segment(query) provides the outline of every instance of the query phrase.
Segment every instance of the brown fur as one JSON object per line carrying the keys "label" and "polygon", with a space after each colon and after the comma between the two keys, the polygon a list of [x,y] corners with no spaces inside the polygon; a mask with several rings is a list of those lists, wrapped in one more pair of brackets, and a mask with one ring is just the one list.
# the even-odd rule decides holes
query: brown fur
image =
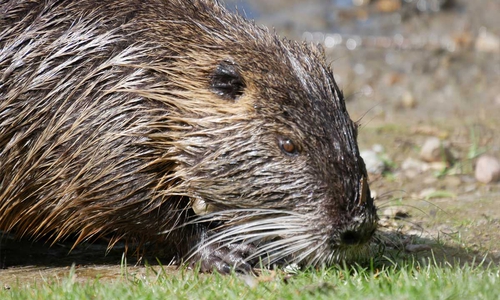
{"label": "brown fur", "polygon": [[[31,237],[49,236],[54,241],[76,233],[78,242],[106,235],[116,240],[129,239],[159,243],[185,257],[195,248],[195,259],[206,260],[201,250],[213,234],[235,228],[244,237],[237,241],[245,245],[251,244],[241,224],[269,224],[256,230],[263,238],[250,240],[260,255],[280,248],[263,249],[264,241],[279,237],[294,249],[276,258],[294,257],[305,264],[332,263],[349,256],[358,246],[343,246],[342,236],[345,232],[354,233],[355,245],[368,241],[376,226],[375,208],[367,190],[361,191],[366,172],[356,144],[356,125],[349,119],[342,96],[320,50],[278,37],[207,0],[126,0],[34,1],[10,0],[0,5],[0,229]],[[208,215],[199,217],[190,207],[197,201],[206,205]],[[278,145],[288,139],[294,142],[296,152],[288,154]],[[228,248],[230,240],[219,237],[208,243]],[[291,242],[294,236],[309,239],[307,247]],[[283,223],[293,223],[297,228],[288,227]]]}

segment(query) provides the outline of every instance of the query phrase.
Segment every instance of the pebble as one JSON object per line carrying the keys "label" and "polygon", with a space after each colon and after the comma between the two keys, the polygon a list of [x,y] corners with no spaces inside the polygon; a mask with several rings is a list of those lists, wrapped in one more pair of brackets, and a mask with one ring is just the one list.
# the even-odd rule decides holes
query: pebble
{"label": "pebble", "polygon": [[401,9],[401,1],[395,0],[380,0],[376,2],[376,6],[377,10],[381,12],[388,13],[395,12]]}
{"label": "pebble", "polygon": [[417,102],[415,98],[411,92],[407,91],[402,95],[401,100],[401,105],[405,108],[414,108],[417,106]]}
{"label": "pebble", "polygon": [[379,226],[383,228],[398,228],[398,224],[396,222],[392,221],[391,222],[389,218],[385,218],[387,219],[380,219],[378,223]]}
{"label": "pebble", "polygon": [[420,171],[422,170],[423,163],[419,160],[409,157],[402,162],[401,166],[402,170],[407,170],[414,169]]}
{"label": "pebble", "polygon": [[352,0],[352,3],[356,6],[365,6],[369,4],[370,0]]}
{"label": "pebble", "polygon": [[390,219],[402,219],[410,217],[410,216],[409,212],[405,209],[401,207],[387,207],[382,213],[383,216]]}
{"label": "pebble", "polygon": [[425,188],[427,189],[423,189],[419,194],[419,198],[423,198],[424,199],[435,193],[436,193],[437,190],[434,188]]}
{"label": "pebble", "polygon": [[366,166],[367,172],[371,174],[381,174],[386,170],[386,166],[384,162],[375,151],[371,150],[364,150],[360,152],[360,154],[364,161]]}
{"label": "pebble", "polygon": [[492,156],[488,155],[481,155],[477,160],[475,170],[475,176],[477,181],[484,183],[490,183],[495,182],[500,180],[500,161],[496,158]]}
{"label": "pebble", "polygon": [[422,171],[425,172],[429,170],[440,171],[441,171],[445,170],[448,166],[449,164],[446,162],[444,162],[440,161],[442,162],[438,162],[424,163],[423,166]]}
{"label": "pebble", "polygon": [[385,150],[383,146],[379,144],[375,144],[372,146],[372,150],[377,153],[384,153]]}
{"label": "pebble", "polygon": [[420,157],[423,161],[430,162],[445,162],[450,163],[453,161],[453,157],[447,144],[448,143],[442,142],[438,137],[429,137],[424,143],[421,149],[420,153]]}
{"label": "pebble", "polygon": [[407,178],[413,178],[415,177],[422,172],[424,163],[419,160],[409,157],[402,162],[401,167],[402,170],[404,174]]}
{"label": "pebble", "polygon": [[500,52],[500,38],[494,34],[490,32],[489,33],[485,27],[484,27],[482,28],[481,28],[478,36],[475,43],[475,49],[478,51],[483,52],[487,52],[496,53]]}

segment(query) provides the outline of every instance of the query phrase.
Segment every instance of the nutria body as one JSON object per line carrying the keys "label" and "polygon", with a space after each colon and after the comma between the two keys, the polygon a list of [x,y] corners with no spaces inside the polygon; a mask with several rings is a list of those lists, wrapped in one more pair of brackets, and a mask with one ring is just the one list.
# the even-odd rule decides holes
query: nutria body
{"label": "nutria body", "polygon": [[267,262],[284,261],[312,265],[335,263],[362,254],[376,227],[376,211],[366,183],[366,172],[356,144],[356,124],[350,120],[342,96],[320,49],[281,39],[208,0],[124,0],[36,1],[10,0],[0,5],[0,230],[35,238],[43,236],[54,241],[76,234],[76,243],[103,236],[112,237],[111,242],[122,240],[155,243],[172,250],[181,258],[200,261],[203,270],[227,271],[230,266],[246,269],[253,258],[265,255]]}

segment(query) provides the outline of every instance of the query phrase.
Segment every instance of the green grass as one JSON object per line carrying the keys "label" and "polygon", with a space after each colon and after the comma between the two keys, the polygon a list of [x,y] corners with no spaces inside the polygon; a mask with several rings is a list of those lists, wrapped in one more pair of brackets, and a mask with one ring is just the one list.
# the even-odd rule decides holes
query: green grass
{"label": "green grass", "polygon": [[58,280],[47,280],[41,283],[21,284],[0,290],[0,299],[245,299],[418,299],[500,299],[500,269],[496,266],[463,266],[459,267],[445,266],[438,266],[434,263],[424,264],[408,263],[402,266],[384,267],[380,269],[349,268],[335,268],[300,272],[294,275],[288,275],[282,272],[264,271],[259,277],[235,275],[225,276],[217,274],[199,274],[188,270],[180,271],[175,274],[165,274],[160,266],[155,266],[150,269],[151,275],[144,278],[139,278],[133,274],[127,273],[113,282],[96,279],[80,283],[72,270],[65,278]]}

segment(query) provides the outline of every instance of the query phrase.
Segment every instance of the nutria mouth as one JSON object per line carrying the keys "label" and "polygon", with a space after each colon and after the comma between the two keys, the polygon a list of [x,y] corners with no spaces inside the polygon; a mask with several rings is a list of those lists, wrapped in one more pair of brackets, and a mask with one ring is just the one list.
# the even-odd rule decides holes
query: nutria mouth
{"label": "nutria mouth", "polygon": [[103,236],[111,238],[110,245],[119,240],[154,243],[190,263],[201,262],[201,270],[226,272],[232,267],[248,271],[254,258],[267,257],[269,263],[284,260],[306,265],[332,264],[368,255],[365,250],[377,223],[376,210],[366,182],[367,174],[357,146],[357,125],[349,118],[342,94],[320,48],[283,39],[208,0],[87,0],[75,1],[37,0],[28,2],[11,0],[0,5],[0,230],[34,238],[48,235],[53,241],[76,234],[76,244]]}

